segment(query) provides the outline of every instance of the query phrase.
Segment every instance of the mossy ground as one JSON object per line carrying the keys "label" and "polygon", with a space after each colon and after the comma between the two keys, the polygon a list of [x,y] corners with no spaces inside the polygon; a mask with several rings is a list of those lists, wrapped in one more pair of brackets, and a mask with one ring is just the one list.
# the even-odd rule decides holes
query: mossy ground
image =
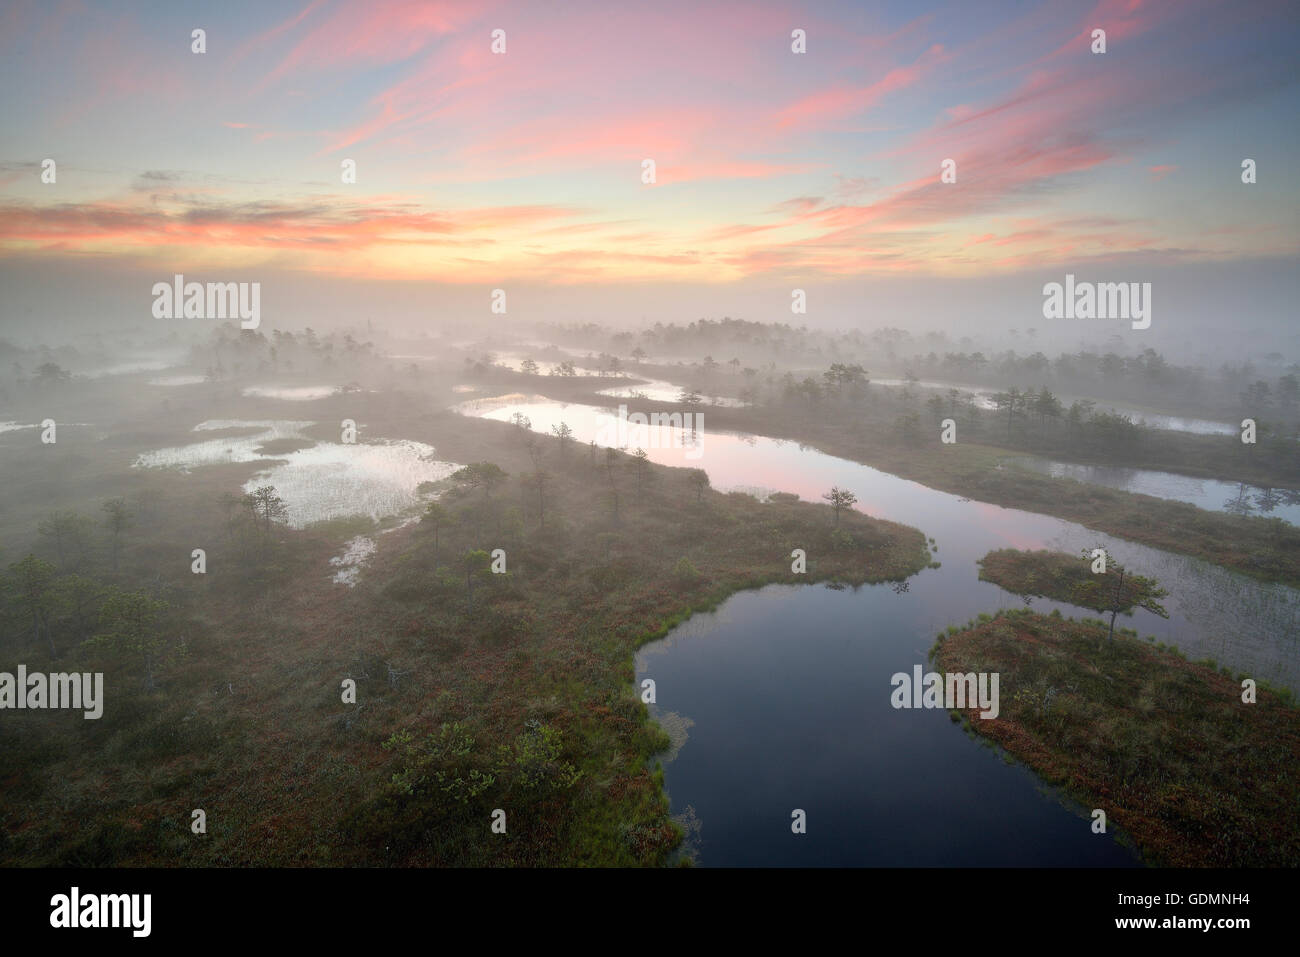
{"label": "mossy ground", "polygon": [[[94,517],[103,497],[125,495],[136,512],[117,571],[111,570],[100,530],[78,573],[101,583],[146,590],[169,601],[168,635],[183,639],[187,654],[170,655],[147,690],[136,660],[88,650],[59,623],[52,654],[10,603],[3,610],[0,670],[103,670],[107,691],[105,715],[96,722],[68,713],[8,712],[0,723],[0,862],[31,866],[628,865],[665,863],[678,838],[652,757],[669,743],[649,718],[632,680],[635,648],[737,591],[769,583],[905,579],[930,558],[920,531],[858,514],[841,515],[838,535],[828,506],[696,490],[686,471],[650,466],[643,481],[625,454],[613,464],[620,503],[616,519],[604,453],[539,437],[541,466],[550,476],[542,520],[525,433],[511,425],[434,411],[453,396],[389,392],[330,398],[304,408],[284,402],[273,415],[229,386],[201,387],[160,408],[141,399],[106,441],[69,429],[56,446],[5,458],[9,508],[1,515],[7,565],[33,550],[50,555],[34,526],[51,508],[72,508]],[[494,461],[511,477],[491,493],[450,491],[441,499],[454,520],[436,534],[427,522],[382,534],[367,520],[342,519],[299,530],[281,528],[257,547],[228,528],[220,498],[264,467],[262,462],[204,467],[187,474],[130,469],[137,451],[193,441],[192,424],[215,414],[310,419],[321,422],[310,434],[336,441],[330,425],[344,417],[366,423],[362,441],[390,435],[430,442],[451,462]],[[349,537],[368,531],[380,546],[354,588],[333,584],[330,560]],[[461,560],[471,550],[505,549],[508,573],[482,576],[470,597]],[[207,548],[207,574],[191,574],[190,551]],[[808,574],[792,575],[790,552],[807,551]],[[191,833],[192,810],[206,811],[207,834]],[[357,703],[342,703],[343,680],[357,681]],[[491,811],[506,811],[506,834],[492,833]],[[61,417],[88,419],[70,396]]]}
{"label": "mossy ground", "polygon": [[980,720],[973,709],[964,714],[970,726],[1089,808],[1104,809],[1108,820],[1132,838],[1149,864],[1165,866],[1295,866],[1300,860],[1300,776],[1295,765],[1300,749],[1300,713],[1289,694],[1260,687],[1256,704],[1244,704],[1241,679],[1125,632],[1110,640],[1102,623],[1011,609],[941,634],[931,656],[942,672],[999,672],[1001,708],[996,720]]}

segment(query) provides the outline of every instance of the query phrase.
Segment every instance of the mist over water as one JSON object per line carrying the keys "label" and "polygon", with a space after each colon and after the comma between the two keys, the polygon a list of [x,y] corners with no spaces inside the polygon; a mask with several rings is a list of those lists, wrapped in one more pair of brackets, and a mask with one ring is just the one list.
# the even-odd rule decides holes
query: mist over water
{"label": "mist over water", "polygon": [[[1064,520],[967,500],[790,442],[699,429],[694,449],[679,429],[647,427],[647,453],[658,464],[704,468],[714,488],[750,490],[760,475],[765,487],[815,501],[831,484],[853,490],[864,513],[917,527],[936,540],[939,569],[926,569],[899,587],[883,584],[838,590],[822,585],[769,587],[732,596],[715,612],[698,614],[637,654],[637,679],[654,678],[659,700],[652,713],[676,733],[665,779],[674,814],[690,825],[687,848],[704,865],[1011,866],[1120,866],[1136,863],[1131,851],[1089,831],[1082,810],[1042,787],[1027,769],[1006,764],[990,749],[967,739],[943,711],[896,711],[889,706],[888,675],[923,664],[937,632],[983,613],[1027,602],[978,577],[976,561],[993,548],[1052,549],[1076,554],[1103,542],[1114,559],[1166,584],[1168,620],[1138,608],[1121,626],[1280,685],[1300,690],[1300,591],[1281,585],[1260,583],[1198,560],[1106,537]],[[579,443],[589,443],[608,427],[613,410],[504,396],[479,407],[478,413],[504,422],[522,414],[539,433],[566,422]],[[799,841],[780,825],[797,807],[818,823]],[[1096,612],[1034,597],[1035,610],[1089,618]]]}
{"label": "mist over water", "polygon": [[[931,636],[950,625],[996,609],[1021,604],[1020,599],[977,579],[976,561],[995,548],[1048,549],[1077,554],[1102,542],[1117,562],[1160,580],[1171,593],[1165,602],[1169,620],[1139,609],[1125,625],[1183,649],[1192,659],[1211,655],[1234,669],[1257,672],[1272,681],[1300,689],[1300,592],[1283,585],[1259,582],[1203,561],[1108,537],[1062,519],[971,501],[788,441],[709,431],[706,410],[704,428],[693,438],[683,430],[646,426],[651,439],[646,450],[651,460],[664,465],[705,469],[714,489],[750,491],[757,476],[769,491],[792,492],[809,501],[817,501],[833,484],[852,490],[857,496],[859,512],[916,527],[937,541],[942,569],[925,571],[943,582],[918,608],[917,628]],[[484,416],[506,422],[521,413],[535,431],[547,433],[562,421],[574,430],[578,443],[592,442],[617,414],[613,410],[584,405],[502,399]],[[1034,607],[1051,606],[1045,599],[1034,599]],[[1075,617],[1097,613],[1072,608]]]}

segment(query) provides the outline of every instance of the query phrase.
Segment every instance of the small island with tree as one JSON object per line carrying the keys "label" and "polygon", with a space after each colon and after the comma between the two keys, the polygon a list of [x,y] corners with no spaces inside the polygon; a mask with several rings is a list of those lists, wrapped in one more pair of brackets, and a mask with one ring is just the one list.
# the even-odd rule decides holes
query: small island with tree
{"label": "small island with tree", "polygon": [[1022,762],[1089,810],[1105,811],[1108,831],[1123,833],[1151,866],[1293,866],[1300,857],[1300,780],[1294,773],[1294,755],[1300,752],[1300,712],[1290,691],[1217,666],[1213,660],[1189,661],[1180,650],[1114,627],[1115,615],[1140,607],[1167,617],[1157,600],[1166,594],[1159,584],[1109,561],[1106,573],[1094,573],[1090,550],[1080,557],[1057,552],[1002,549],[984,556],[980,576],[1018,594],[1044,596],[1108,613],[1110,621],[1039,614],[1026,608],[999,611],[940,634],[929,655],[941,671],[959,673],[976,670],[1000,673],[1003,700],[997,720],[978,720],[975,709],[954,712],[953,719]]}
{"label": "small island with tree", "polygon": [[[1158,601],[1169,594],[1155,580],[1131,572],[1119,563],[1104,556],[1105,549],[1084,549],[1082,558],[1061,552],[1002,549],[990,552],[978,561],[981,580],[990,581],[1021,596],[1045,597],[1110,614],[1109,637],[1113,638],[1116,615],[1123,613],[1130,616],[1135,608],[1142,608],[1167,619],[1168,613]],[[1097,552],[1104,553],[1099,561]]]}

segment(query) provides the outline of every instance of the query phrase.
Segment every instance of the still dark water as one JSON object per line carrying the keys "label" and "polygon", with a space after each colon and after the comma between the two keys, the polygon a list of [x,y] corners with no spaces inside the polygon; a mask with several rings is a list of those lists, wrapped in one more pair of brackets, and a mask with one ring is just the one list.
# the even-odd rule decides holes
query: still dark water
{"label": "still dark water", "polygon": [[[910,591],[897,595],[888,584],[839,591],[823,586],[773,586],[735,596],[715,613],[699,615],[639,655],[638,676],[656,679],[657,714],[676,734],[687,717],[686,740],[666,767],[666,782],[674,814],[682,815],[689,803],[700,826],[688,845],[702,865],[933,866],[1126,866],[1137,861],[1109,835],[1094,835],[1082,809],[1070,809],[1043,791],[1028,769],[1007,765],[991,748],[969,738],[944,710],[891,708],[889,676],[924,662],[930,642],[917,628],[917,612],[930,589],[914,578]],[[791,812],[797,808],[807,812],[807,834],[793,835]],[[929,573],[929,586],[939,586],[939,575]]]}
{"label": "still dark water", "polygon": [[[1101,544],[1132,570],[1155,577],[1168,588],[1168,621],[1143,611],[1118,622],[1186,651],[1293,688],[1300,685],[1300,593],[1284,586],[1261,584],[1207,563],[1104,536],[1060,519],[971,501],[790,442],[709,431],[702,426],[699,445],[684,450],[662,429],[630,438],[659,464],[705,468],[715,489],[789,490],[815,502],[833,484],[855,492],[861,512],[916,527],[936,540],[941,568],[924,570],[901,587],[883,584],[839,591],[823,585],[769,587],[734,595],[715,612],[697,615],[637,655],[637,680],[656,680],[655,716],[674,738],[675,748],[662,757],[673,814],[694,827],[687,843],[701,865],[1120,866],[1139,863],[1111,834],[1093,835],[1087,809],[1070,806],[1021,766],[1007,764],[994,750],[969,736],[941,710],[891,708],[891,675],[923,665],[938,632],[989,611],[1021,605],[1022,599],[978,578],[976,560],[995,548],[1079,550]],[[519,397],[465,409],[507,421],[519,411],[542,433],[563,420],[586,443],[610,423],[605,409]],[[1093,612],[1034,598],[1032,608],[1080,617]],[[791,833],[791,811],[807,812],[807,834]],[[1017,689],[1002,685],[999,694],[1005,703]]]}

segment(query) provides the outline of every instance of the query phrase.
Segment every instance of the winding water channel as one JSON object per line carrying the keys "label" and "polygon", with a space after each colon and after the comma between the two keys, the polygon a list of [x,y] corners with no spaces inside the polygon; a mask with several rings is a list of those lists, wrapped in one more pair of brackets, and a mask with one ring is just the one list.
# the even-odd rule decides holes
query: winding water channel
{"label": "winding water channel", "polygon": [[[1024,600],[978,578],[976,560],[997,547],[1075,551],[1103,542],[1118,561],[1168,587],[1168,621],[1142,610],[1120,623],[1183,649],[1192,658],[1210,656],[1236,670],[1300,689],[1300,591],[1257,582],[1204,562],[1115,539],[1056,518],[975,502],[790,442],[703,429],[693,446],[670,428],[648,428],[628,444],[644,447],[657,464],[704,468],[717,489],[782,490],[815,501],[834,484],[857,494],[859,511],[916,527],[937,541],[939,569],[926,569],[905,583],[848,588],[776,585],[734,595],[712,613],[698,614],[637,655],[637,679],[654,678],[658,697],[651,711],[675,740],[663,762],[673,813],[690,826],[686,848],[702,865],[1121,866],[1139,863],[1113,834],[1093,835],[1087,811],[1062,799],[1022,766],[1009,764],[938,710],[896,710],[890,706],[891,675],[923,664],[938,631],[986,612],[1022,604]],[[506,421],[521,412],[540,433],[565,421],[583,444],[609,434],[612,411],[530,397],[466,403],[460,411]],[[1035,598],[1032,607],[1079,617],[1089,611]],[[793,810],[807,812],[807,834],[791,833]]]}

